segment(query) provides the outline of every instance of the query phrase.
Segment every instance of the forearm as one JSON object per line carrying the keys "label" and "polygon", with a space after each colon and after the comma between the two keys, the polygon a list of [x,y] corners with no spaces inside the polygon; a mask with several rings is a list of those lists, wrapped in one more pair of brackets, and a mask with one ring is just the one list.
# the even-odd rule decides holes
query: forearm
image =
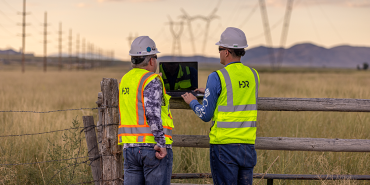
{"label": "forearm", "polygon": [[165,138],[163,130],[161,115],[161,109],[163,93],[162,86],[161,82],[159,80],[155,79],[146,86],[144,90],[144,94],[145,112],[147,120],[147,122],[151,129],[151,131],[154,137],[154,139],[159,147],[164,148],[165,146]]}

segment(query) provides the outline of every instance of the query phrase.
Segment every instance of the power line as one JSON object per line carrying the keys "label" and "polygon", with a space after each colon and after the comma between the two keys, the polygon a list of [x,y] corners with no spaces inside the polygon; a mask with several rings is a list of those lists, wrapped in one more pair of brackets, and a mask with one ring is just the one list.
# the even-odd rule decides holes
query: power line
{"label": "power line", "polygon": [[11,6],[9,6],[11,5],[6,2],[8,1],[3,0],[1,1],[5,4],[11,9],[15,12],[18,12],[18,10],[17,10]]}
{"label": "power line", "polygon": [[1,14],[5,17],[11,22],[15,24],[16,22],[11,19],[4,13],[0,10],[0,14]]}
{"label": "power line", "polygon": [[246,19],[243,20],[239,27],[240,28],[246,24],[254,14],[258,7],[258,2],[257,2],[250,13],[249,14],[246,18]]}

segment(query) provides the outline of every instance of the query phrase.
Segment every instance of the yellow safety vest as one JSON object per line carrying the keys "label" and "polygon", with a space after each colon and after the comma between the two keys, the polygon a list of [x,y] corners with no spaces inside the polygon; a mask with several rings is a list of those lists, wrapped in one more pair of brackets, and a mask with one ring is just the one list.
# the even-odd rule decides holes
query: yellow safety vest
{"label": "yellow safety vest", "polygon": [[[147,84],[156,78],[160,79],[163,85],[163,81],[160,75],[148,71],[144,69],[134,68],[123,76],[119,86],[119,100],[120,120],[120,124],[118,134],[119,145],[126,143],[156,143],[153,136],[151,129],[147,123],[145,112],[144,97],[144,90]],[[174,127],[171,113],[169,107],[169,100],[171,96],[167,95],[164,86],[163,86],[163,90],[164,104],[161,108],[161,117],[162,121],[163,129],[165,136],[166,144],[172,144],[172,130]]]}
{"label": "yellow safety vest", "polygon": [[[174,89],[172,90],[189,90],[191,87],[190,74],[190,70],[188,66],[185,66],[185,70],[180,64],[179,67],[179,71],[176,79]],[[170,85],[162,66],[162,63],[160,66],[160,70],[162,73],[162,75],[164,83],[165,88],[168,90],[170,89]]]}
{"label": "yellow safety vest", "polygon": [[233,63],[216,72],[220,78],[222,88],[221,93],[217,101],[216,107],[213,118],[213,126],[211,127],[210,138],[210,144],[230,144],[234,143],[255,144],[256,135],[257,109],[259,78],[257,71],[244,65],[241,63]]}

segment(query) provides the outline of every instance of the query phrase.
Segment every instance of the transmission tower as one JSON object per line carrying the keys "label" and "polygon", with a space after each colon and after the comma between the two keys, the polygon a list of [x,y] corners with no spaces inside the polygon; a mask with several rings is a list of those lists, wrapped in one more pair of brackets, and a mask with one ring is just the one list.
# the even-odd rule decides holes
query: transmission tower
{"label": "transmission tower", "polygon": [[281,66],[284,59],[285,50],[285,46],[287,38],[290,22],[291,12],[292,14],[293,4],[294,0],[287,0],[286,11],[285,13],[283,27],[280,40],[280,47],[277,58],[277,68],[279,69]]}
{"label": "transmission tower", "polygon": [[206,45],[208,38],[209,29],[211,21],[219,17],[214,14],[217,12],[217,8],[215,8],[208,16],[203,18],[206,22],[206,26],[204,39],[203,44],[203,49],[202,53],[206,53],[205,52]]}
{"label": "transmission tower", "polygon": [[217,12],[217,8],[215,8],[211,13],[210,15],[206,16],[199,15],[195,16],[189,16],[185,10],[183,9],[180,10],[184,13],[183,14],[180,18],[186,21],[189,31],[191,43],[192,43],[193,51],[194,55],[196,51],[193,33],[192,29],[191,22],[198,19],[204,20],[206,22],[204,39],[203,42],[203,48],[202,52],[204,53],[205,52],[206,44],[208,37],[209,29],[211,21],[219,17],[214,14]]}
{"label": "transmission tower", "polygon": [[132,36],[132,32],[131,34],[130,32],[129,37],[127,37],[128,42],[129,46],[130,49],[132,43],[134,39],[138,37],[138,35],[136,32],[135,36]]}
{"label": "transmission tower", "polygon": [[[183,21],[177,22],[172,21],[171,17],[169,16],[168,15],[169,20],[170,30],[173,37],[173,41],[172,52],[173,60],[174,58],[174,56],[181,56],[181,45],[180,41],[181,39],[181,35],[183,31]],[[176,32],[174,27],[177,26],[180,28]]]}
{"label": "transmission tower", "polygon": [[265,0],[259,0],[260,10],[263,23],[264,30],[267,46],[269,54],[270,60],[271,65],[272,69],[275,69],[275,59],[273,50],[272,46],[273,47],[272,39],[270,29],[269,23],[268,16],[265,3]]}

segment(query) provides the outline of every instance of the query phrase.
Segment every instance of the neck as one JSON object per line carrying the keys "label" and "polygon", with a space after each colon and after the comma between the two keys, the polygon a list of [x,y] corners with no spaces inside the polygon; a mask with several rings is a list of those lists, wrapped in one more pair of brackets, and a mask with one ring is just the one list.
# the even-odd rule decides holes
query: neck
{"label": "neck", "polygon": [[240,61],[240,58],[228,58],[225,62],[224,66],[225,64],[225,66],[232,62],[235,62]]}

